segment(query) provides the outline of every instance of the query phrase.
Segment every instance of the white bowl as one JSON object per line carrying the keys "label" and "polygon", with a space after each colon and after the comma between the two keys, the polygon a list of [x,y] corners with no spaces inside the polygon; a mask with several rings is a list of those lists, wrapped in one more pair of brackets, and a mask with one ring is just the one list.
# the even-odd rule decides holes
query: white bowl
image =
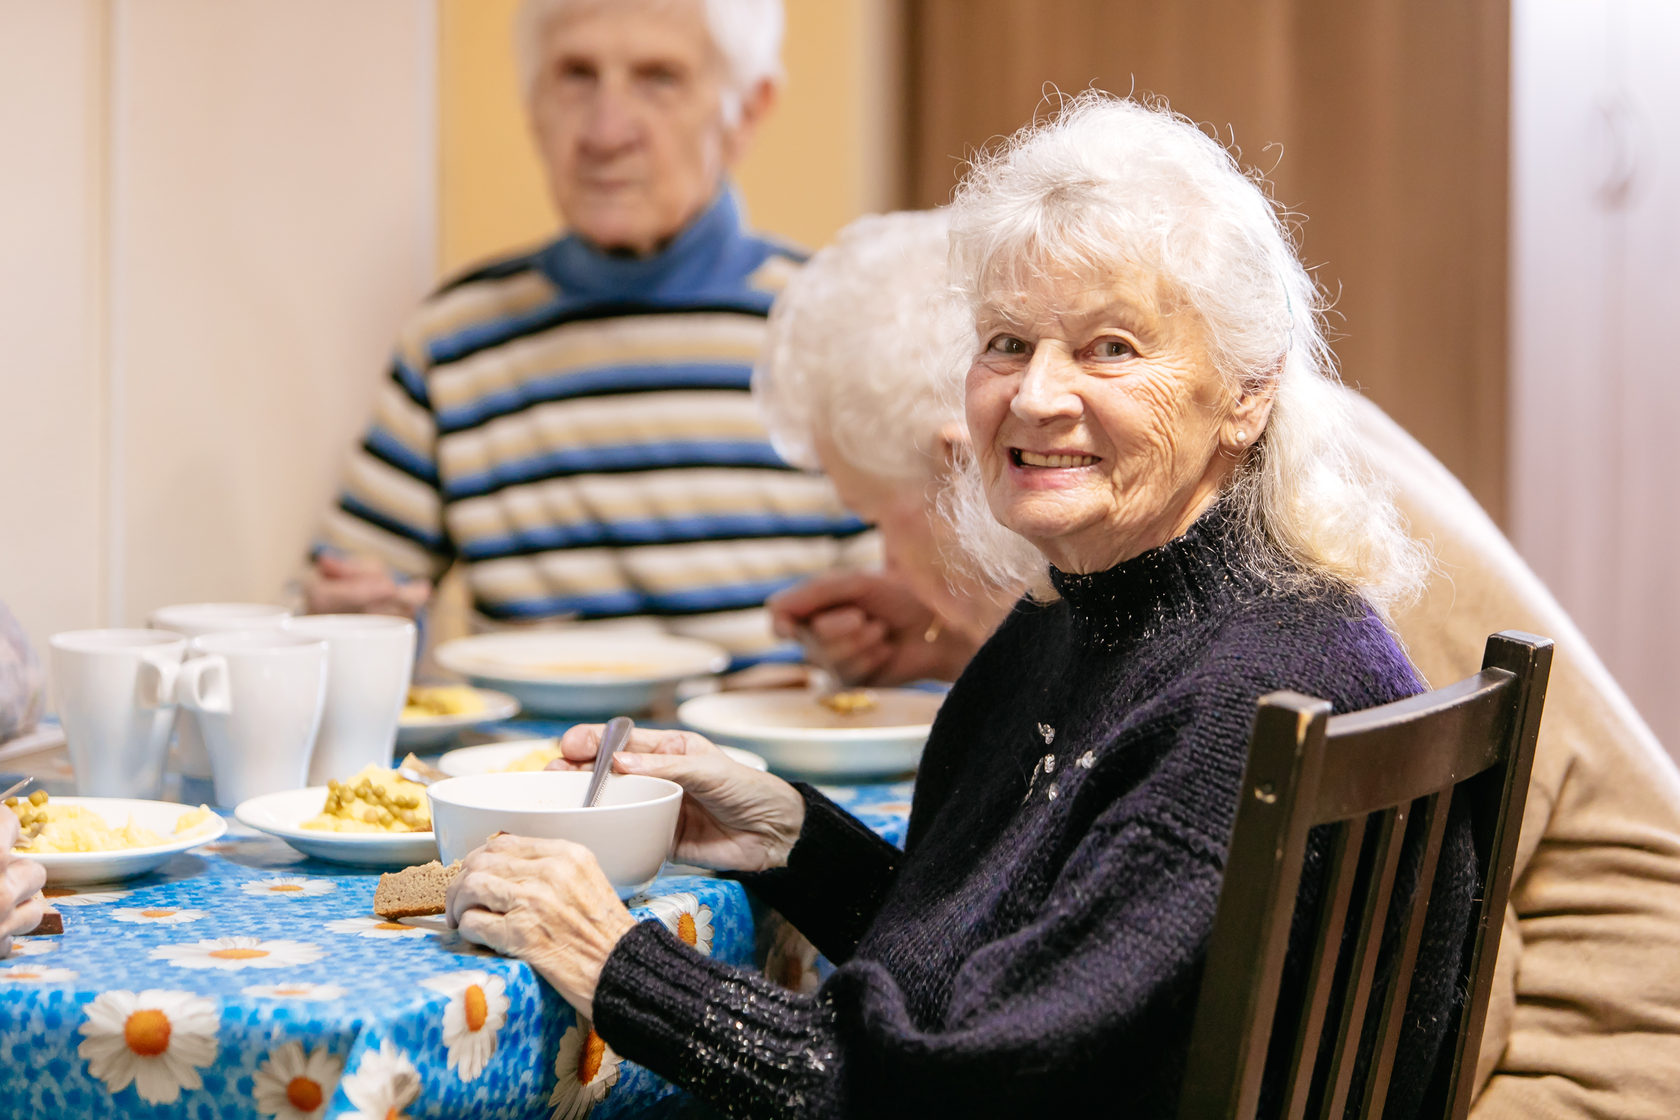
{"label": "white bowl", "polygon": [[[554,738],[526,738],[454,749],[443,754],[436,762],[437,768],[450,777],[493,772],[509,772],[514,764],[539,749],[551,752],[558,756],[558,741]],[[766,761],[754,753],[723,745],[722,751],[733,760],[754,769],[764,771],[768,769]]]}
{"label": "white bowl", "polygon": [[434,653],[440,666],[467,677],[472,684],[511,694],[529,714],[582,718],[641,713],[674,696],[679,680],[719,673],[729,665],[728,652],[711,643],[656,633],[572,629],[485,634],[444,642]]}
{"label": "white bowl", "polygon": [[877,699],[874,709],[841,715],[824,705],[808,690],[778,689],[719,692],[690,699],[678,707],[677,716],[682,724],[714,741],[758,753],[780,775],[832,781],[854,781],[902,776],[916,769],[933,720],[944,698],[943,694],[904,688],[870,689]]}
{"label": "white bowl", "polygon": [[446,864],[465,857],[494,834],[502,831],[523,836],[571,840],[591,849],[620,897],[628,897],[651,885],[671,851],[683,792],[677,783],[645,775],[610,774],[595,808],[581,806],[591,776],[586,772],[539,771],[490,773],[445,779],[428,787],[440,859]]}

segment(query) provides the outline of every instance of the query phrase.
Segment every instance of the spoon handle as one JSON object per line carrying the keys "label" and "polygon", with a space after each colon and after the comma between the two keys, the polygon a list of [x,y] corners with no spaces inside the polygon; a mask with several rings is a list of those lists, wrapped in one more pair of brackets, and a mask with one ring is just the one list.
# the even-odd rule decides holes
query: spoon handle
{"label": "spoon handle", "polygon": [[628,717],[619,716],[612,719],[606,725],[599,744],[596,758],[584,801],[585,807],[592,807],[596,805],[610,769],[612,756],[627,740],[634,725]]}

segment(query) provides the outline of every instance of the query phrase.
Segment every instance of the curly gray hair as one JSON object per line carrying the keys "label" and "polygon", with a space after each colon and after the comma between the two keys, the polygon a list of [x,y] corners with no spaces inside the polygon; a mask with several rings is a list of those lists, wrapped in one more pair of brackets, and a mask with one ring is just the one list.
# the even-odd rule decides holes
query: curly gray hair
{"label": "curly gray hair", "polygon": [[[1352,443],[1352,424],[1335,389],[1338,374],[1322,328],[1323,297],[1298,259],[1281,211],[1222,144],[1165,107],[1092,91],[1068,99],[1049,122],[1029,126],[972,163],[951,204],[952,277],[976,308],[995,293],[1023,289],[1033,278],[1150,273],[1200,320],[1216,367],[1236,392],[1272,392],[1270,420],[1233,475],[1225,496],[1265,549],[1252,561],[1273,582],[1296,587],[1333,581],[1355,588],[1384,613],[1415,597],[1431,563]],[[990,515],[972,471],[947,504],[978,541],[989,535],[978,523]]]}
{"label": "curly gray hair", "polygon": [[[947,486],[939,436],[948,427],[965,430],[961,393],[952,391],[953,372],[965,366],[975,349],[974,319],[948,282],[948,212],[942,209],[865,216],[848,225],[787,282],[772,308],[765,344],[753,374],[752,391],[778,452],[792,464],[819,470],[819,441],[855,469],[874,477],[914,485],[935,481]],[[1017,595],[1043,567],[1040,556],[1027,542],[988,517],[967,530],[964,544],[986,557],[981,565],[948,555],[944,561],[999,592]],[[967,455],[966,442],[956,450],[960,463]]]}

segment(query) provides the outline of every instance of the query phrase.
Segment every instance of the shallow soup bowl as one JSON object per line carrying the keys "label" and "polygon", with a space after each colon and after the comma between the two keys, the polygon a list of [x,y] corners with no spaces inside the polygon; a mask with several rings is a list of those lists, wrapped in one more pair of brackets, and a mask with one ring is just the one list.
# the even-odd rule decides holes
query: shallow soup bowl
{"label": "shallow soup bowl", "polygon": [[582,806],[590,775],[586,772],[541,771],[486,773],[440,780],[429,787],[434,832],[443,863],[464,858],[497,832],[533,837],[571,840],[590,849],[621,899],[639,892],[653,882],[672,848],[683,791],[675,782],[644,775],[613,774],[609,776],[595,807]]}

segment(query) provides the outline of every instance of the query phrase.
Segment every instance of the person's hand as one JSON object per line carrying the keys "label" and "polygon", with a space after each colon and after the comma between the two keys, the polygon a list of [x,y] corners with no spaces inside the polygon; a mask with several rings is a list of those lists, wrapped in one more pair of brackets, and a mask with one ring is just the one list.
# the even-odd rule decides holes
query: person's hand
{"label": "person's hand", "polygon": [[811,661],[833,671],[845,684],[891,685],[926,679],[954,680],[979,646],[955,627],[944,625],[935,613],[918,599],[906,583],[890,574],[852,571],[821,574],[772,596],[767,602],[777,634],[801,641]]}
{"label": "person's hand", "polygon": [[370,556],[343,556],[321,553],[303,583],[306,613],[366,613],[387,614],[413,618],[430,598],[432,583],[424,578],[398,582],[383,562]]}
{"label": "person's hand", "polygon": [[[684,787],[674,852],[678,861],[719,870],[760,871],[784,866],[804,824],[805,804],[799,792],[783,779],[734,761],[704,737],[691,733],[637,728],[613,757],[614,771],[666,778]],[[594,761],[602,729],[600,725],[582,725],[570,728],[560,740],[562,755],[549,768],[577,769]]]}
{"label": "person's hand", "polygon": [[565,998],[584,1019],[593,1019],[592,1004],[599,976],[615,945],[636,923],[604,875],[593,853],[583,846],[564,840],[530,838],[500,833],[467,857],[446,894],[446,920],[467,939],[503,954],[525,960]]}
{"label": "person's hand", "polygon": [[40,864],[11,852],[19,836],[19,823],[14,812],[0,804],[0,920],[0,957],[9,954],[13,936],[29,931],[41,922],[45,903],[37,897],[45,881],[45,870]]}

